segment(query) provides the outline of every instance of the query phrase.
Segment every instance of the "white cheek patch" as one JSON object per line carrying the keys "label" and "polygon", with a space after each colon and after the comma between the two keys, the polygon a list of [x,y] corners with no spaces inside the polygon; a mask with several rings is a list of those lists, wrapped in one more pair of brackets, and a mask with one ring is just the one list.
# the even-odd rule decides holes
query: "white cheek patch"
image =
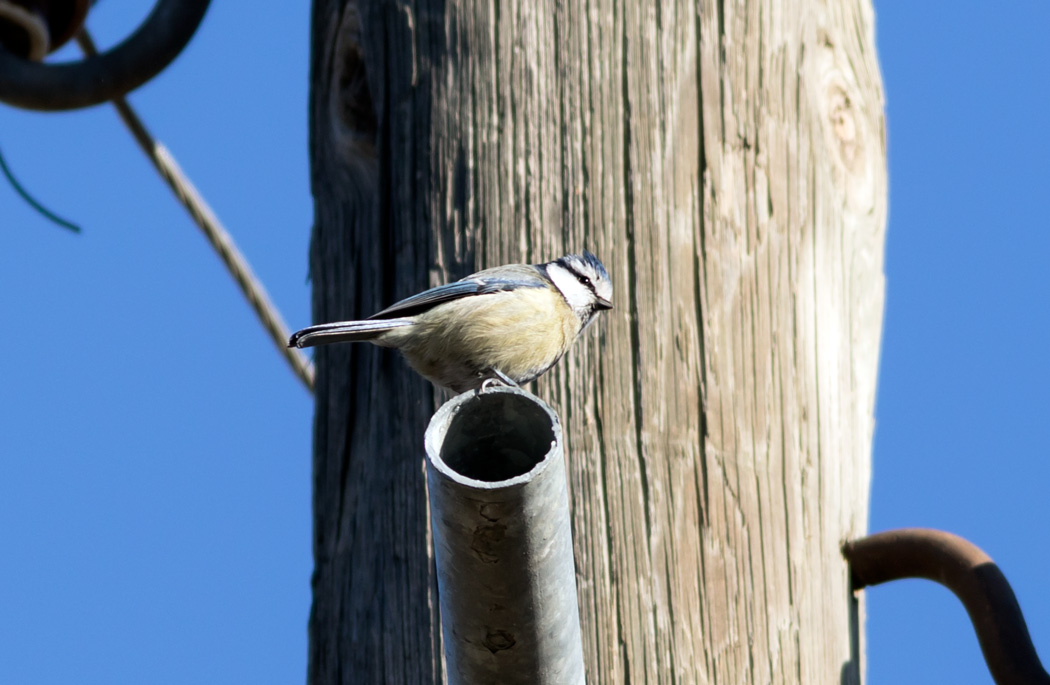
{"label": "white cheek patch", "polygon": [[548,265],[548,274],[555,285],[563,294],[570,307],[576,310],[582,310],[587,308],[594,302],[594,296],[589,288],[579,282],[574,274],[557,263]]}

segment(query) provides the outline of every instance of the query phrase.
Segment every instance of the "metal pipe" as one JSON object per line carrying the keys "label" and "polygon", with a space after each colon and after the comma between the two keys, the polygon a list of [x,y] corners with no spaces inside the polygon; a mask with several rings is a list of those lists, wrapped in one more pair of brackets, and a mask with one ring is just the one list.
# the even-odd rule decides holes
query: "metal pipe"
{"label": "metal pipe", "polygon": [[450,685],[581,685],[585,682],[561,427],[557,415],[541,400],[518,388],[500,386],[457,396],[437,410],[426,432],[427,472],[446,666]]}
{"label": "metal pipe", "polygon": [[917,528],[893,530],[871,535],[848,542],[843,546],[843,553],[850,565],[854,590],[903,578],[925,578],[946,586],[960,599],[969,614],[991,675],[998,685],[1050,685],[1050,677],[1044,669],[1034,648],[1020,607],[1009,583],[997,565],[979,548],[965,539],[944,531]]}
{"label": "metal pipe", "polygon": [[180,53],[194,34],[208,7],[209,0],[158,0],[150,14],[132,35],[116,46],[94,57],[72,63],[50,64],[28,61],[0,48],[0,101],[23,108],[37,110],[65,110],[91,106],[124,95],[154,77]]}

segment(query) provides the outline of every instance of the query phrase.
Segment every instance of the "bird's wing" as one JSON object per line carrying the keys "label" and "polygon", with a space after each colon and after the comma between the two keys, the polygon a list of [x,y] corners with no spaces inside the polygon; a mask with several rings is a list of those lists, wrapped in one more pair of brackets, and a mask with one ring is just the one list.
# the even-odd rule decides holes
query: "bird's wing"
{"label": "bird's wing", "polygon": [[546,283],[534,267],[523,265],[514,265],[518,268],[500,267],[479,272],[462,280],[435,287],[400,301],[369,317],[369,319],[382,319],[412,316],[428,310],[441,303],[461,298],[489,294],[521,288],[546,287]]}

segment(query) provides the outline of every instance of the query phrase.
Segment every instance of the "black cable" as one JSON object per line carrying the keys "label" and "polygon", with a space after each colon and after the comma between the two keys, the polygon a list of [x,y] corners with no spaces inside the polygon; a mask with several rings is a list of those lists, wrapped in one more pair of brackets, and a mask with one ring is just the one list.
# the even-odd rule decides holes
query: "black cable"
{"label": "black cable", "polygon": [[77,225],[58,216],[49,210],[29,194],[27,190],[22,186],[14,176],[7,164],[1,150],[0,152],[0,169],[10,184],[22,199],[42,215],[54,223],[60,226],[76,233],[81,233],[81,228]]}
{"label": "black cable", "polygon": [[209,0],[157,0],[153,10],[134,33],[119,44],[92,58],[70,63],[39,63],[20,58],[0,47],[0,101],[22,108],[55,111],[81,108],[101,103],[124,95],[148,81],[165,68],[183,49],[195,33],[209,4]]}

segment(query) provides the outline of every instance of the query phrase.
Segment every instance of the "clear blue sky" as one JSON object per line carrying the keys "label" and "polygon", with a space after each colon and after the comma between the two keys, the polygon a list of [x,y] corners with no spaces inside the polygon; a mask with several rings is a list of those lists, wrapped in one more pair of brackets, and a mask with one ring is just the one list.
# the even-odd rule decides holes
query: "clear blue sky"
{"label": "clear blue sky", "polygon": [[[0,683],[287,683],[304,681],[309,600],[311,400],[278,357],[225,273],[107,106],[70,114],[37,114],[0,106],[0,146],[24,184],[52,209],[84,226],[78,237],[44,221],[0,182]],[[1013,584],[1042,657],[1050,658],[1050,592],[1046,591],[1050,418],[1050,223],[1044,200],[1050,180],[1050,41],[1050,4],[1029,0],[1001,9],[973,1],[955,4],[876,2],[878,47],[888,101],[890,206],[886,264],[888,291],[878,396],[871,530],[916,525],[944,528],[970,538],[995,558]],[[130,98],[226,221],[292,327],[308,323],[307,247],[311,220],[307,154],[308,9],[297,3],[272,3],[254,16],[242,4],[216,2],[190,47],[168,72]],[[948,591],[925,581],[910,581],[868,591],[867,669],[870,683],[991,683],[965,613]],[[101,46],[111,45],[142,19],[104,1],[89,24]]]}

